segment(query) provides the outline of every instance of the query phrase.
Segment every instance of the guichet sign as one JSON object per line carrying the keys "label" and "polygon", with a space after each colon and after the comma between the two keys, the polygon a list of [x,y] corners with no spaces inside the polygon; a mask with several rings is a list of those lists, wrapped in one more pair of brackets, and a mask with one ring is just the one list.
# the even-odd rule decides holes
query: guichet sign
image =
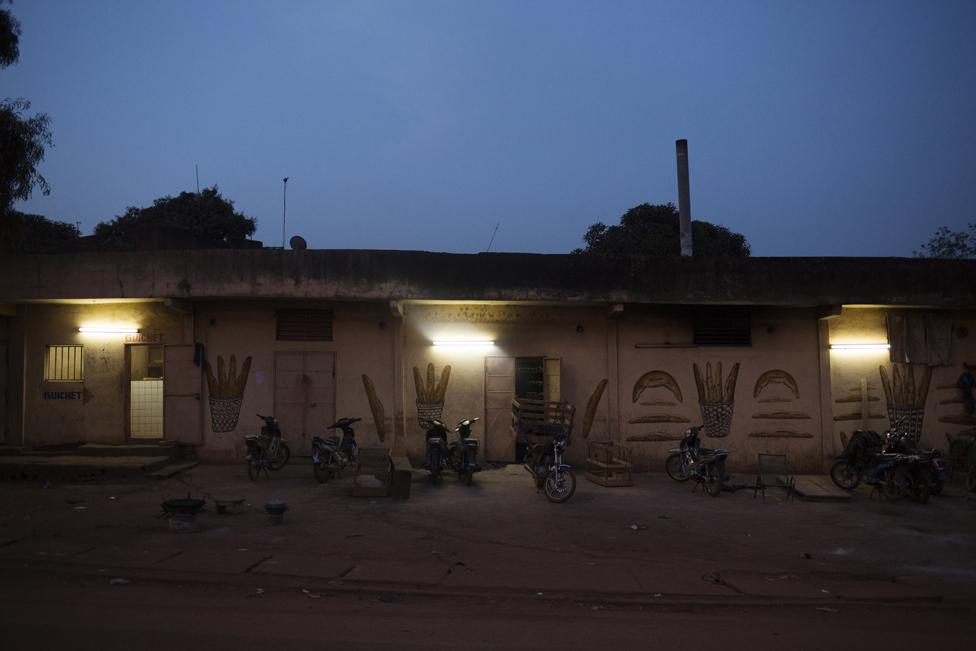
{"label": "guichet sign", "polygon": [[161,344],[163,341],[163,337],[162,333],[131,333],[125,335],[124,340],[125,343],[157,344]]}
{"label": "guichet sign", "polygon": [[43,391],[43,400],[83,400],[83,391]]}

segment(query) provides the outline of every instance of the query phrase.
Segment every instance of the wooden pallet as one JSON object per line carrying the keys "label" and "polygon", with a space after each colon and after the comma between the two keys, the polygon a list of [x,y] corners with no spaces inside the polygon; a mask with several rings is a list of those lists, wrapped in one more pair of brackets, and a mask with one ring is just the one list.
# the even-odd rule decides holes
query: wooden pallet
{"label": "wooden pallet", "polygon": [[808,501],[833,501],[842,502],[850,500],[850,493],[839,488],[825,475],[795,475],[795,493],[802,499]]}

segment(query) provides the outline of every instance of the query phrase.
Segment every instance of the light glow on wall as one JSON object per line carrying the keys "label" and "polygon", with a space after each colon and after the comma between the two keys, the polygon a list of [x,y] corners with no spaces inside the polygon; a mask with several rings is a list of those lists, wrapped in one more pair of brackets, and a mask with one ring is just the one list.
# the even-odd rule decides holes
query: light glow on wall
{"label": "light glow on wall", "polygon": [[82,326],[78,328],[79,333],[98,334],[131,334],[138,333],[139,329],[134,326],[95,325],[90,326]]}

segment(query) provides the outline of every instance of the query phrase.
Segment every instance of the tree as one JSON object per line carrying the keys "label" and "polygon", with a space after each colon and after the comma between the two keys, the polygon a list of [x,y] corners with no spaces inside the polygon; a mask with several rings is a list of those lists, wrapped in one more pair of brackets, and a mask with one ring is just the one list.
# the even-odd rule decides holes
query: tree
{"label": "tree", "polygon": [[77,250],[81,248],[80,234],[78,228],[72,224],[48,219],[40,215],[28,214],[13,210],[9,212],[6,218],[0,220],[0,251],[12,253],[59,253]]}
{"label": "tree", "polygon": [[[591,225],[583,237],[587,247],[573,252],[611,258],[624,257],[675,256],[680,255],[680,229],[678,212],[673,204],[653,205],[645,203],[630,209],[621,217],[619,225],[608,226],[602,222]],[[745,237],[726,228],[708,222],[692,220],[693,256],[698,257],[745,257],[750,255],[750,247]]]}
{"label": "tree", "polygon": [[930,240],[914,253],[915,257],[943,258],[951,258],[960,259],[976,257],[976,223],[968,223],[968,232],[964,231],[955,232],[944,226],[938,229]]}
{"label": "tree", "polygon": [[215,185],[198,193],[184,192],[175,197],[167,196],[155,200],[152,206],[143,208],[129,207],[124,214],[111,221],[98,224],[93,232],[97,248],[124,250],[143,248],[197,247],[216,248],[240,246],[256,230],[256,220],[235,211],[232,202],[221,195]]}
{"label": "tree", "polygon": [[45,196],[50,193],[50,188],[46,180],[38,171],[38,167],[45,154],[45,148],[54,144],[49,128],[50,119],[47,115],[40,113],[30,117],[21,114],[30,108],[30,103],[24,99],[6,100],[0,101],[0,152],[4,153],[0,159],[0,215],[9,213],[15,201],[28,199],[35,188],[39,188]]}
{"label": "tree", "polygon": [[[37,169],[45,154],[46,147],[52,146],[53,142],[49,128],[50,120],[46,114],[39,113],[30,118],[26,113],[31,105],[26,99],[7,99],[0,101],[0,189],[0,216],[8,216],[15,201],[28,199],[35,188],[40,188],[44,194],[50,194],[49,184]],[[7,9],[0,9],[0,69],[16,63],[19,57],[20,24]]]}

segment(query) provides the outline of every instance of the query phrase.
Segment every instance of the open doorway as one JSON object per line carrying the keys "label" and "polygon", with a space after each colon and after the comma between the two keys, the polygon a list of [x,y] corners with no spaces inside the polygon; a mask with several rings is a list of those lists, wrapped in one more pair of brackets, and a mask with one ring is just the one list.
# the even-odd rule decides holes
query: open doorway
{"label": "open doorway", "polygon": [[126,346],[129,398],[128,403],[129,419],[128,417],[130,439],[152,439],[157,440],[163,438],[164,376],[164,345],[133,344]]}

